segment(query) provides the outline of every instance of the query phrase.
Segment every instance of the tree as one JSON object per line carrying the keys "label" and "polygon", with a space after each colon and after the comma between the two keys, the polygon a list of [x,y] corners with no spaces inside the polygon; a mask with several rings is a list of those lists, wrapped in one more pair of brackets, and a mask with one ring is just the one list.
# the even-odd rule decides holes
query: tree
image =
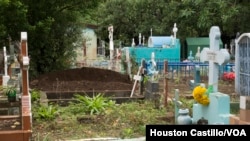
{"label": "tree", "polygon": [[[113,24],[115,28],[114,33],[114,38],[121,40],[127,45],[131,45],[132,38],[137,38],[139,33],[149,36],[151,27],[153,30],[153,35],[169,35],[173,34],[172,29],[175,22],[179,29],[177,35],[183,42],[186,37],[193,36],[197,37],[200,36],[208,36],[210,28],[215,25],[219,26],[222,30],[223,36],[230,37],[236,34],[236,30],[243,28],[236,25],[239,18],[240,11],[244,11],[248,13],[247,6],[246,2],[238,2],[238,3],[234,0],[212,0],[208,1],[204,0],[136,0],[128,0],[124,1],[120,0],[114,1],[108,1],[101,6],[98,12],[99,14],[99,24],[101,28],[99,35],[103,36],[106,35],[107,29],[103,26],[107,27],[108,24]],[[244,26],[248,27],[247,21]],[[246,9],[242,9],[241,7],[246,7]],[[248,18],[244,18],[242,21],[246,20]],[[248,17],[247,15],[244,16]]]}
{"label": "tree", "polygon": [[10,36],[12,40],[19,40],[20,38],[20,32],[24,30],[27,30],[28,26],[28,24],[26,18],[27,9],[25,5],[18,0],[10,0],[12,1],[6,0],[2,0],[0,3],[1,7],[0,12],[0,45],[3,46],[7,46],[9,41]]}
{"label": "tree", "polygon": [[69,68],[75,55],[74,48],[77,48],[76,44],[81,41],[82,30],[86,24],[81,22],[81,17],[85,17],[83,16],[90,11],[87,10],[95,8],[98,4],[98,0],[85,1],[79,0],[71,0],[73,1],[61,0],[59,2],[56,0],[38,0],[40,1],[32,0],[12,0],[10,1],[6,0],[1,2],[0,19],[0,30],[1,28],[0,36],[2,40],[2,45],[6,42],[8,35],[14,40],[19,40],[21,31],[28,31],[28,42],[29,54],[31,59],[30,66],[30,72],[31,76],[37,76],[37,75],[52,71]]}

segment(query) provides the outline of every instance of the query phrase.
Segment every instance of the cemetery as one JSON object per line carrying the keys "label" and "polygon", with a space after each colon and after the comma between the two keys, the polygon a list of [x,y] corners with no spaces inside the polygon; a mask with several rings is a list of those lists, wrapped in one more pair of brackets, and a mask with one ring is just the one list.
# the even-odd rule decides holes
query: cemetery
{"label": "cemetery", "polygon": [[[249,90],[250,86],[248,79],[249,75],[248,62],[249,57],[246,53],[249,49],[249,34],[242,34],[239,38],[235,39],[236,47],[235,65],[230,63],[230,55],[228,50],[220,47],[220,28],[216,26],[211,27],[209,35],[209,46],[200,48],[197,46],[198,58],[193,57],[193,50],[188,51],[190,52],[186,62],[181,62],[180,57],[180,44],[176,36],[177,29],[175,24],[173,30],[175,34],[171,36],[156,37],[151,35],[148,41],[148,47],[145,46],[144,39],[141,43],[141,34],[139,34],[140,41],[138,46],[135,46],[133,42],[131,47],[123,47],[122,52],[126,59],[127,69],[118,68],[114,64],[121,61],[113,58],[115,55],[113,45],[112,27],[109,28],[110,50],[111,56],[106,61],[109,69],[105,69],[96,67],[84,66],[67,70],[51,72],[40,76],[36,79],[28,81],[28,73],[29,59],[26,45],[27,35],[26,31],[21,33],[21,49],[17,56],[14,67],[8,63],[9,56],[15,53],[7,54],[4,47],[4,73],[2,77],[2,86],[14,86],[16,89],[15,101],[1,100],[1,107],[2,111],[0,127],[0,137],[5,139],[10,138],[9,135],[13,135],[11,139],[23,141],[31,137],[32,129],[31,94],[30,90],[33,89],[41,91],[42,95],[39,100],[42,104],[58,103],[62,106],[69,105],[73,100],[75,93],[84,96],[94,97],[98,94],[104,94],[104,97],[108,97],[120,104],[126,102],[149,100],[154,102],[155,109],[162,109],[167,108],[166,116],[161,119],[167,124],[250,124],[249,117]],[[132,63],[130,61],[134,54],[137,58],[137,73],[131,72]],[[236,112],[232,113],[232,102],[237,102],[235,107]],[[235,74],[228,77],[226,73]],[[192,101],[188,104],[184,102]],[[37,127],[35,130],[39,131]]]}

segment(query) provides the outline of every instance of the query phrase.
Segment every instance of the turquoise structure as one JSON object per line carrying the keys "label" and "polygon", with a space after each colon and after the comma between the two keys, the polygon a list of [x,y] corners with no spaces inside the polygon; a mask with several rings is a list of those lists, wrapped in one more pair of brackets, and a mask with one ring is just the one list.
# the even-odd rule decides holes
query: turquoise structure
{"label": "turquoise structure", "polygon": [[170,62],[179,62],[181,61],[180,50],[181,47],[179,39],[173,39],[173,37],[167,36],[150,36],[148,42],[148,46],[142,46],[128,47],[124,47],[122,50],[122,51],[124,55],[127,48],[128,48],[130,56],[131,56],[135,59],[137,63],[140,63],[142,59],[145,59],[147,61],[151,59],[151,55],[153,51],[155,55],[155,61],[157,62],[167,60]]}
{"label": "turquoise structure", "polygon": [[224,94],[220,92],[209,93],[210,104],[208,106],[204,106],[200,104],[196,103],[197,104],[193,104],[193,124],[196,124],[198,120],[203,118],[207,120],[208,120],[208,124],[229,124],[230,122],[230,97],[226,94]]}

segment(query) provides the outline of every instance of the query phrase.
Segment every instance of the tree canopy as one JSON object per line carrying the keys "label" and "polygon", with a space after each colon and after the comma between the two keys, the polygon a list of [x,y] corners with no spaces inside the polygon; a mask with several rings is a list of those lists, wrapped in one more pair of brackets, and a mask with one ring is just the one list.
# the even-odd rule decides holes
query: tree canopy
{"label": "tree canopy", "polygon": [[130,45],[133,38],[137,39],[140,32],[141,33],[146,36],[150,36],[150,29],[152,28],[154,35],[171,35],[174,23],[176,23],[179,30],[177,34],[179,38],[183,40],[187,37],[194,36],[192,37],[208,36],[211,26],[219,26],[222,32],[225,43],[230,41],[227,39],[235,37],[237,32],[247,32],[250,26],[245,22],[249,15],[249,11],[245,9],[250,6],[247,1],[241,0],[208,0],[210,1],[202,0],[129,0],[124,1],[120,0],[113,1],[111,0],[100,6],[98,10],[100,31],[99,35],[105,37],[105,27],[111,23],[114,27],[114,39],[123,41],[125,45]]}
{"label": "tree canopy", "polygon": [[1,46],[8,45],[10,44],[8,39],[15,40],[19,40],[20,36],[20,32],[24,31],[28,31],[28,41],[29,53],[31,60],[30,69],[31,75],[35,76],[46,72],[68,68],[71,64],[74,53],[73,49],[74,49],[81,36],[83,27],[84,28],[84,24],[80,18],[85,16],[89,11],[97,6],[99,1],[97,0],[86,1],[78,0],[60,0],[60,3],[56,0],[38,0],[5,0],[0,2],[1,6],[0,15],[0,40]]}
{"label": "tree canopy", "polygon": [[222,39],[224,43],[229,43],[230,39],[234,38],[237,32],[243,33],[249,31],[250,26],[248,23],[250,13],[248,9],[250,5],[248,0],[156,0],[75,0],[60,0],[60,2],[56,0],[0,0],[0,45],[9,47],[10,40],[15,41],[20,39],[20,32],[24,31],[28,31],[28,40],[29,54],[31,59],[30,70],[31,76],[36,76],[43,73],[58,70],[69,68],[75,55],[74,49],[82,42],[81,36],[82,31],[86,24],[93,24],[99,27],[96,30],[98,38],[104,40],[108,43],[108,32],[107,28],[111,23],[114,27],[114,38],[115,42],[122,42],[123,45],[130,46],[134,37],[137,44],[139,32],[147,39],[150,34],[150,29],[152,29],[154,35],[171,35],[174,23],[176,23],[178,28],[177,36],[183,41],[187,37],[191,37],[208,36],[210,27],[216,25],[220,27],[222,34]]}

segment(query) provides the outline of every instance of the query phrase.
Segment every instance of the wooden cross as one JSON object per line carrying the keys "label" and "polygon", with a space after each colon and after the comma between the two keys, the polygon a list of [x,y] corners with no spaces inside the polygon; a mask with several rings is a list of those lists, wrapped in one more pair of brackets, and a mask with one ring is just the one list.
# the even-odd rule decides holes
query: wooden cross
{"label": "wooden cross", "polygon": [[[31,102],[29,90],[29,84],[28,73],[29,61],[27,45],[27,32],[21,32],[21,54],[19,55],[20,59],[21,72],[22,76],[22,95],[21,99],[22,105],[22,116],[23,130],[26,130],[31,131]],[[26,134],[25,136],[30,136],[30,134]]]}
{"label": "wooden cross", "polygon": [[144,67],[140,66],[138,71],[136,76],[135,74],[133,78],[135,80],[131,93],[130,97],[134,96],[133,95],[137,84],[142,78],[140,74],[141,74],[143,68]]}
{"label": "wooden cross", "polygon": [[221,35],[220,30],[218,26],[214,26],[212,27],[211,27],[209,36],[210,40],[210,48],[203,48],[203,50],[201,52],[200,58],[201,62],[209,62],[209,80],[208,84],[209,86],[213,86],[213,92],[217,92],[218,90],[218,81],[219,65],[223,65],[227,63],[230,59],[230,56],[227,50],[225,49],[219,49],[219,44]]}

